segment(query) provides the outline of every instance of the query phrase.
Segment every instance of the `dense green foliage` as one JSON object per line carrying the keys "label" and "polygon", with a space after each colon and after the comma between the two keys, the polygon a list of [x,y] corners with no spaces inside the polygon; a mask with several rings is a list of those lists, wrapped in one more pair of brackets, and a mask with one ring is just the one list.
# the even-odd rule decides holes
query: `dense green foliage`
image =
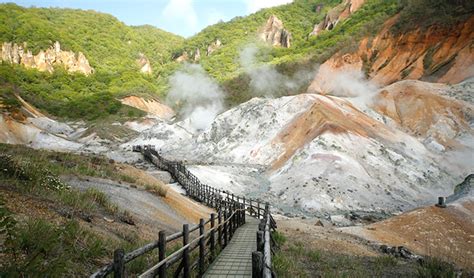
{"label": "dense green foliage", "polygon": [[18,94],[41,110],[47,112],[52,115],[68,119],[79,119],[92,120],[105,117],[112,114],[115,114],[124,120],[130,117],[145,115],[142,111],[123,105],[116,99],[118,96],[110,91],[109,86],[112,81],[109,74],[97,73],[88,77],[82,74],[69,74],[62,68],[56,68],[52,74],[5,63],[0,64],[0,97],[5,104],[9,107],[15,107],[19,105],[14,94]]}
{"label": "dense green foliage", "polygon": [[400,0],[400,5],[402,9],[400,14],[400,18],[393,29],[394,32],[401,33],[407,31],[415,26],[424,29],[434,25],[443,26],[451,26],[463,21],[470,17],[474,12],[474,1],[468,0]]}
{"label": "dense green foliage", "polygon": [[[39,50],[48,48],[56,41],[60,41],[62,49],[76,52],[83,52],[96,72],[88,77],[80,74],[71,75],[58,67],[53,74],[41,73],[34,70],[27,70],[22,67],[2,64],[0,68],[0,87],[15,85],[18,87],[18,93],[33,104],[55,116],[76,119],[91,119],[100,118],[124,110],[125,115],[130,114],[129,110],[121,105],[115,98],[123,95],[134,94],[149,96],[156,96],[164,92],[167,85],[166,76],[173,71],[174,63],[170,63],[172,48],[181,43],[183,38],[149,26],[129,27],[112,16],[98,12],[67,9],[24,8],[13,4],[0,4],[0,42],[12,42],[21,43],[26,42],[29,50],[36,54]],[[150,60],[153,71],[152,75],[141,74],[136,61],[141,52]]]}
{"label": "dense green foliage", "polygon": [[[342,1],[338,0],[297,0],[290,4],[261,10],[255,13],[245,17],[237,17],[228,22],[223,22],[207,27],[194,36],[186,40],[184,48],[176,51],[181,54],[183,51],[192,52],[199,48],[201,53],[202,58],[200,63],[215,79],[222,81],[227,80],[236,76],[241,71],[238,59],[240,51],[246,46],[257,42],[256,37],[259,30],[266,22],[271,15],[276,15],[283,23],[285,28],[291,32],[292,36],[292,45],[290,49],[275,49],[273,56],[281,56],[291,52],[292,56],[308,38],[308,34],[313,30],[314,24],[324,19],[326,12]],[[217,38],[222,42],[223,46],[209,56],[205,56],[207,46],[216,40]],[[323,8],[319,13],[315,12],[317,4],[322,4]]]}
{"label": "dense green foliage", "polygon": [[64,49],[76,52],[83,52],[91,64],[98,72],[107,73],[137,72],[137,66],[135,61],[140,53],[144,53],[150,60],[153,68],[160,72],[160,65],[169,61],[170,54],[173,47],[184,40],[180,37],[150,26],[129,27],[110,15],[92,11],[50,8],[25,8],[12,4],[1,4],[0,9],[0,41],[7,41],[20,43],[27,42],[29,49],[36,53],[41,49],[45,49],[51,46],[55,41],[59,41]]}

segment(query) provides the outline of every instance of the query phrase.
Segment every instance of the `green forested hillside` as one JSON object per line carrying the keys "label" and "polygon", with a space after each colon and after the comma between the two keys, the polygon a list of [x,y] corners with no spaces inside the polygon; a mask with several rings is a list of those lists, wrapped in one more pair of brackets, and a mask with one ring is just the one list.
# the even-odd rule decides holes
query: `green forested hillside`
{"label": "green forested hillside", "polygon": [[[198,46],[203,54],[206,46],[216,39],[222,40],[223,46],[207,57],[203,57],[200,62],[209,74],[221,82],[228,93],[228,103],[232,105],[247,100],[253,96],[249,86],[249,78],[239,63],[239,54],[244,47],[256,42],[264,55],[258,55],[258,62],[274,64],[281,73],[291,75],[296,71],[323,62],[338,50],[356,46],[359,38],[376,33],[381,27],[384,20],[400,11],[401,7],[398,0],[367,0],[363,6],[348,19],[337,24],[333,30],[323,32],[317,36],[308,36],[315,24],[323,20],[328,11],[342,3],[340,0],[296,0],[290,4],[262,10],[246,17],[239,17],[225,23],[221,23],[208,27],[193,37],[186,40],[182,51],[194,51]],[[276,48],[258,44],[256,37],[260,28],[272,14],[282,20],[285,28],[292,33],[292,44],[290,48]],[[298,93],[299,89],[292,92],[275,92],[279,94]],[[322,5],[320,12],[315,11],[317,5]]]}
{"label": "green forested hillside", "polygon": [[[0,83],[4,88],[1,94],[7,94],[11,85],[16,85],[19,93],[38,107],[54,115],[69,118],[83,118],[85,114],[71,107],[82,107],[84,111],[94,110],[94,104],[99,99],[109,100],[111,109],[106,109],[87,118],[97,118],[113,113],[120,104],[113,100],[118,96],[128,94],[158,95],[164,92],[167,82],[166,77],[176,65],[170,62],[172,49],[184,41],[182,37],[163,31],[151,26],[130,27],[110,15],[91,11],[49,8],[25,8],[12,4],[0,4],[0,42],[13,42],[20,43],[27,42],[28,48],[35,54],[41,49],[47,49],[56,41],[60,41],[62,49],[83,52],[96,72],[88,77],[77,74],[70,75],[58,68],[53,74],[39,72],[7,64],[0,65]],[[144,53],[150,61],[154,73],[148,76],[140,73],[136,60],[140,53]]]}
{"label": "green forested hillside", "polygon": [[[384,19],[396,13],[399,9],[398,0],[370,0],[347,21],[337,25],[335,29],[316,37],[309,36],[315,24],[323,20],[327,12],[344,1],[338,0],[296,0],[292,3],[262,10],[246,17],[238,17],[228,22],[216,24],[208,27],[186,41],[183,50],[190,52],[199,47],[202,54],[212,41],[219,38],[224,46],[208,57],[203,57],[201,64],[211,75],[221,81],[225,81],[238,76],[241,72],[238,59],[239,53],[245,45],[257,42],[256,35],[261,27],[272,14],[282,20],[285,28],[292,34],[292,44],[290,48],[266,48],[267,55],[262,58],[261,62],[269,62],[277,65],[287,63],[296,62],[306,58],[327,54],[335,48],[354,41],[357,36],[364,35],[369,31],[374,31]],[[317,5],[322,5],[322,9],[318,13],[316,9]]]}
{"label": "green forested hillside", "polygon": [[[258,43],[256,36],[259,30],[266,22],[271,15],[276,15],[279,19],[283,21],[284,27],[292,33],[292,45],[290,49],[273,49],[272,56],[281,56],[285,53],[290,53],[295,54],[296,50],[308,39],[308,34],[312,31],[314,24],[324,19],[326,12],[341,2],[341,0],[297,0],[290,4],[264,9],[245,17],[237,17],[228,22],[223,22],[207,27],[193,37],[187,39],[182,49],[177,50],[178,53],[195,51],[199,47],[202,55],[201,63],[206,70],[215,78],[221,81],[224,81],[234,77],[239,73],[239,63],[238,59],[239,53],[246,45],[251,44]],[[210,56],[206,57],[205,53],[208,45],[218,38],[224,45]],[[323,9],[318,13],[315,11],[318,4],[323,4]]]}
{"label": "green forested hillside", "polygon": [[173,48],[185,39],[151,26],[130,27],[110,15],[89,10],[87,11],[74,9],[42,8],[25,8],[12,4],[2,4],[0,8],[0,41],[27,42],[29,48],[35,53],[41,49],[45,49],[58,40],[61,44],[63,49],[84,52],[92,67],[101,72],[113,72],[119,70],[130,70],[137,71],[135,62],[140,52],[145,54],[150,60],[153,68],[159,70],[159,66],[168,61]]}
{"label": "green forested hillside", "polygon": [[[256,45],[260,50],[257,63],[273,64],[279,72],[290,75],[299,70],[323,62],[337,51],[353,49],[361,37],[374,35],[388,18],[400,12],[399,22],[393,32],[403,32],[409,29],[435,24],[452,24],[473,14],[473,2],[465,0],[458,1],[428,0],[366,0],[364,5],[347,19],[339,23],[330,31],[324,31],[317,36],[308,36],[315,24],[323,20],[328,11],[341,4],[343,0],[295,0],[290,4],[261,10],[248,16],[236,18],[207,27],[191,38],[185,39],[150,26],[130,27],[110,15],[91,11],[50,8],[25,8],[12,4],[0,4],[0,40],[19,43],[26,42],[33,53],[46,48],[56,41],[60,42],[63,50],[82,51],[96,72],[88,77],[78,74],[68,74],[62,69],[56,69],[53,74],[43,73],[4,63],[0,65],[0,95],[5,99],[14,92],[20,93],[25,99],[52,115],[67,118],[99,118],[122,111],[131,116],[137,111],[125,111],[116,98],[129,94],[151,96],[165,96],[168,85],[167,77],[181,66],[172,59],[185,52],[192,53],[199,47],[201,54],[200,63],[206,71],[222,85],[228,95],[227,100],[231,106],[253,97],[249,87],[249,77],[239,62],[239,54],[248,44]],[[276,15],[292,35],[291,48],[268,47],[257,40],[258,31],[272,14]],[[139,53],[144,53],[150,61],[153,69],[153,75],[141,74],[136,63]],[[218,38],[224,45],[206,57],[206,48]],[[301,89],[295,89],[291,92],[282,91],[278,94],[295,94],[304,89],[302,84]],[[94,105],[102,102],[103,109],[98,111]]]}

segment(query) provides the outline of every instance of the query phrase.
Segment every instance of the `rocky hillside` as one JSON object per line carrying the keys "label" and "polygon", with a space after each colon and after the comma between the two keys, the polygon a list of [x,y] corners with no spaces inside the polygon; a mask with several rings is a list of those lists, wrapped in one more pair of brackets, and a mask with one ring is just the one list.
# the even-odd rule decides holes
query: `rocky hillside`
{"label": "rocky hillside", "polygon": [[201,179],[208,183],[231,191],[274,201],[283,212],[334,215],[354,211],[395,213],[436,201],[437,196],[451,195],[455,184],[470,172],[473,166],[470,158],[474,152],[472,122],[474,114],[473,103],[446,97],[465,85],[450,86],[417,81],[401,81],[376,91],[372,99],[366,100],[349,95],[329,96],[309,94],[271,99],[255,98],[219,115],[203,133],[196,133],[189,127],[193,124],[189,119],[172,124],[160,123],[142,132],[139,137],[124,145],[128,147],[134,144],[153,144],[175,159],[183,159],[197,166],[190,168]]}
{"label": "rocky hillside", "polygon": [[393,29],[400,16],[396,16],[385,22],[382,30],[375,36],[370,38],[364,38],[359,44],[355,52],[340,52],[329,59],[321,66],[319,75],[311,85],[309,91],[327,92],[331,91],[327,77],[340,71],[363,71],[368,78],[381,85],[387,85],[403,79],[415,79],[454,84],[458,83],[474,75],[474,51],[471,44],[474,37],[473,31],[474,25],[474,15],[464,22],[448,27],[432,26],[425,30],[417,29],[401,34],[393,33]]}
{"label": "rocky hillside", "polygon": [[1,59],[4,62],[12,64],[19,64],[27,68],[36,69],[40,71],[46,71],[50,73],[54,72],[54,66],[61,66],[71,73],[78,72],[87,75],[91,74],[94,70],[90,67],[89,62],[81,51],[77,54],[71,51],[67,51],[61,50],[60,43],[56,41],[53,46],[49,47],[46,51],[42,50],[36,55],[33,55],[31,51],[27,49],[27,42],[19,45],[15,43],[5,42],[2,44]]}
{"label": "rocky hillside", "polygon": [[[334,0],[308,1],[296,0],[290,4],[264,9],[245,17],[239,17],[207,27],[194,36],[186,40],[150,26],[129,27],[109,15],[88,11],[65,9],[22,8],[13,4],[0,4],[0,22],[3,30],[0,34],[0,41],[4,43],[4,60],[51,72],[54,67],[64,68],[68,73],[79,72],[88,74],[88,78],[65,76],[61,70],[47,75],[29,72],[23,67],[14,67],[8,62],[1,65],[2,77],[1,86],[17,85],[19,94],[26,100],[54,116],[72,119],[84,118],[84,115],[70,108],[79,105],[86,109],[101,98],[111,99],[130,95],[152,97],[164,97],[169,87],[168,77],[175,72],[182,62],[197,63],[224,88],[226,104],[236,105],[258,95],[252,86],[254,73],[263,66],[268,67],[273,75],[295,76],[300,80],[288,88],[270,80],[264,82],[273,83],[271,95],[289,95],[305,92],[312,78],[307,78],[309,73],[313,73],[317,64],[322,64],[323,73],[338,67],[361,70],[380,85],[386,85],[401,79],[415,79],[456,83],[472,75],[470,69],[454,75],[458,70],[472,63],[472,51],[468,44],[472,38],[472,5],[470,1],[445,2],[439,1],[430,4],[426,1]],[[87,118],[103,118],[115,113],[118,102],[112,102],[110,109]],[[308,92],[325,91],[316,79]],[[423,6],[427,14],[420,15],[413,11]],[[55,41],[60,44],[61,54],[56,54]],[[253,53],[252,59],[247,59],[249,51]]]}

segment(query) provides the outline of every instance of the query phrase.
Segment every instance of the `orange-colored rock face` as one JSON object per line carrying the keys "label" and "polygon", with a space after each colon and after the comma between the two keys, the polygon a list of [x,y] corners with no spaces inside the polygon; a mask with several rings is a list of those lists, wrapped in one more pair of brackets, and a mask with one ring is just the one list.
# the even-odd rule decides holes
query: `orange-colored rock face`
{"label": "orange-colored rock face", "polygon": [[401,81],[386,87],[376,97],[374,103],[374,109],[381,114],[389,117],[397,123],[410,134],[423,137],[433,137],[438,142],[447,147],[456,145],[452,139],[462,131],[466,131],[471,132],[466,118],[469,114],[473,115],[472,107],[467,104],[451,99],[446,98],[432,92],[445,89],[448,86],[441,84],[434,84],[417,81]]}
{"label": "orange-colored rock face", "polygon": [[371,118],[356,108],[349,102],[342,99],[328,96],[320,96],[318,100],[306,111],[298,116],[284,129],[279,133],[272,143],[275,144],[282,144],[284,149],[283,153],[277,160],[273,162],[272,167],[274,169],[280,168],[286,161],[292,157],[294,153],[306,144],[325,132],[330,132],[335,134],[344,133],[350,133],[365,137],[372,137],[390,140],[396,136],[381,123]]}
{"label": "orange-colored rock face", "polygon": [[[425,31],[417,30],[402,34],[393,34],[391,28],[399,19],[395,16],[386,22],[382,29],[376,37],[363,39],[360,43],[357,51],[353,53],[338,53],[325,62],[320,68],[327,70],[329,69],[335,72],[343,70],[347,67],[364,71],[371,80],[380,85],[387,85],[400,80],[409,79],[414,79],[455,84],[474,76],[474,49],[472,45],[474,38],[474,16],[457,26],[449,28],[434,26]],[[320,92],[324,80],[317,74],[308,91],[313,92]]]}
{"label": "orange-colored rock face", "polygon": [[166,120],[170,119],[175,116],[174,111],[169,107],[163,104],[158,101],[152,99],[150,100],[146,100],[140,97],[134,96],[129,96],[122,99],[121,98],[121,102],[126,105],[131,106]]}

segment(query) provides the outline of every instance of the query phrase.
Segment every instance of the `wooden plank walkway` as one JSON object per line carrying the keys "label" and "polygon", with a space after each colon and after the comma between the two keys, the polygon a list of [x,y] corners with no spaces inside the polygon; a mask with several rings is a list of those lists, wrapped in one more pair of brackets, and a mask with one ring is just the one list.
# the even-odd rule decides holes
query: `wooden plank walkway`
{"label": "wooden plank walkway", "polygon": [[252,277],[252,252],[256,250],[256,233],[258,229],[258,220],[252,217],[246,217],[246,222],[244,225],[237,229],[231,240],[215,260],[209,267],[203,277],[219,278],[224,277]]}

